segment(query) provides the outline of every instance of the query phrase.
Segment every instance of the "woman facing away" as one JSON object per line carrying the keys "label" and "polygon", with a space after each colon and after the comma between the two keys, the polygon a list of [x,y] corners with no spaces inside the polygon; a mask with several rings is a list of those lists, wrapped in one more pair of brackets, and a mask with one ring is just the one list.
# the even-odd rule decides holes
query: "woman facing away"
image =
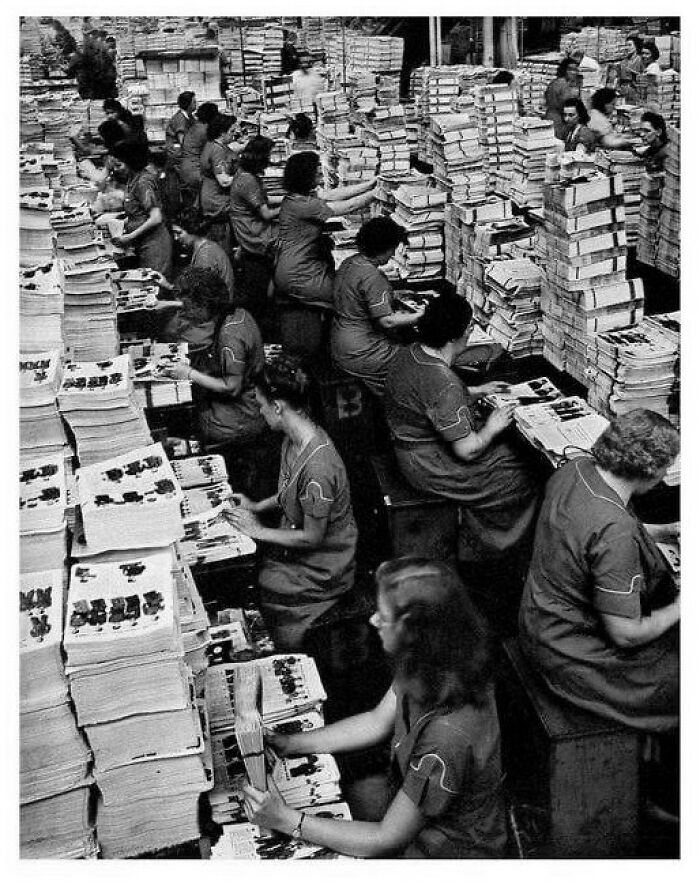
{"label": "woman facing away", "polygon": [[254,822],[351,856],[422,858],[493,858],[502,856],[506,842],[504,807],[501,788],[500,735],[492,684],[493,664],[489,635],[455,572],[446,563],[407,557],[383,563],[377,571],[377,611],[370,620],[378,630],[382,647],[395,668],[392,686],[375,709],[315,730],[289,736],[266,731],[267,742],[282,756],[361,750],[391,739],[391,760],[387,775],[365,781],[364,798],[350,806],[356,820],[342,821],[311,816],[287,806],[272,783],[265,794],[248,785],[243,788],[248,810]]}

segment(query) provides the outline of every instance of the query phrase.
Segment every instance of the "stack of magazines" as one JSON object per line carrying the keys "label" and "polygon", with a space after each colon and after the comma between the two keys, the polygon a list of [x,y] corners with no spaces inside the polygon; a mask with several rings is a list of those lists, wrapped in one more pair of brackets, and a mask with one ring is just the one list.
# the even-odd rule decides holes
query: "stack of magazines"
{"label": "stack of magazines", "polygon": [[100,361],[113,357],[118,350],[118,336],[114,295],[111,273],[117,267],[111,260],[69,263],[61,260],[64,282],[64,299],[65,303],[64,326],[65,343],[73,361]]}
{"label": "stack of magazines", "polygon": [[486,311],[491,314],[487,330],[490,336],[515,358],[542,354],[543,348],[541,325],[540,291],[543,278],[543,272],[533,261],[526,259],[494,261],[485,271],[484,280],[487,296]]}
{"label": "stack of magazines", "polygon": [[198,837],[197,806],[199,794],[211,785],[204,761],[204,735],[190,670],[184,662],[184,648],[179,619],[180,605],[173,572],[174,558],[169,547],[143,553],[112,553],[76,563],[71,571],[64,640],[72,698],[95,758],[94,774],[100,793],[97,820],[98,836],[104,857],[126,857],[162,848]]}
{"label": "stack of magazines", "polygon": [[64,299],[58,263],[50,259],[47,263],[41,265],[22,267],[19,273],[20,349],[24,353],[38,352],[57,349],[63,353],[63,323]]}
{"label": "stack of magazines", "polygon": [[130,374],[130,361],[128,356],[123,355],[101,362],[69,362],[65,365],[63,379],[58,397],[59,408],[73,431],[77,444],[77,452],[81,465],[88,466],[148,444],[151,439],[142,411],[135,399]]}
{"label": "stack of magazines", "polygon": [[20,235],[20,267],[31,267],[51,261],[54,256],[54,242],[51,224],[50,215],[54,200],[54,193],[49,187],[39,189],[26,189],[20,192],[20,215],[19,219]]}
{"label": "stack of magazines", "polygon": [[60,569],[63,565],[66,555],[66,525],[65,514],[67,499],[65,462],[63,453],[53,453],[22,461],[19,473],[20,547],[20,572],[33,572]]}
{"label": "stack of magazines", "polygon": [[534,117],[520,117],[515,121],[514,138],[514,162],[509,193],[514,203],[520,207],[536,208],[543,205],[543,189],[545,178],[546,155],[554,150],[554,129],[551,121]]}
{"label": "stack of magazines", "polygon": [[65,431],[58,409],[56,401],[62,373],[61,356],[58,350],[20,355],[19,363],[20,385],[20,449],[22,458],[30,458],[39,454],[63,453],[67,443]]}
{"label": "stack of magazines", "polygon": [[188,343],[160,343],[148,341],[137,343],[120,344],[121,352],[129,354],[132,365],[136,401],[142,408],[170,406],[192,401],[191,381],[187,380],[173,380],[164,373],[164,369],[176,363],[189,364]]}
{"label": "stack of magazines", "polygon": [[516,426],[534,446],[542,451],[555,466],[563,459],[589,451],[601,433],[608,425],[608,420],[596,412],[580,397],[568,397],[549,402],[537,403],[516,408],[515,415]]}
{"label": "stack of magazines", "polygon": [[479,142],[479,134],[472,116],[466,113],[437,115],[432,117],[430,123],[431,129],[430,134],[433,144],[433,161],[435,177],[449,193],[453,203],[463,203],[478,204],[486,199],[487,180],[484,152]]}
{"label": "stack of magazines", "polygon": [[515,121],[517,114],[517,92],[510,86],[505,84],[477,86],[474,91],[480,143],[487,157],[488,191],[493,193],[502,177],[509,179],[513,168],[514,154]]}
{"label": "stack of magazines", "polygon": [[408,243],[403,251],[395,259],[400,277],[409,280],[416,280],[440,277],[443,273],[444,253],[444,213],[448,195],[445,191],[418,184],[406,184],[398,187],[395,193],[396,208],[391,217],[405,229],[408,235]]}
{"label": "stack of magazines", "polygon": [[69,697],[61,650],[65,594],[63,569],[22,574],[20,578],[19,605],[20,681],[20,845],[22,857],[62,858],[91,856],[95,850],[90,794],[91,779],[88,774],[90,752],[79,731]]}
{"label": "stack of magazines", "polygon": [[680,277],[680,206],[681,202],[680,175],[680,130],[671,126],[668,131],[668,152],[665,164],[665,177],[661,200],[661,209],[659,219],[659,236],[656,257],[656,267],[676,279]]}

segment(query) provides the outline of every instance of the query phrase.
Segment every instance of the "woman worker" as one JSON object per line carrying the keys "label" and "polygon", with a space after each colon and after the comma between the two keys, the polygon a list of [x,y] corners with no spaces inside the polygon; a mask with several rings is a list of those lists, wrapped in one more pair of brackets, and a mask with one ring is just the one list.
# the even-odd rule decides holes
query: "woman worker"
{"label": "woman worker", "polygon": [[289,735],[266,731],[266,740],[282,756],[359,750],[391,739],[391,761],[387,777],[370,779],[374,792],[366,785],[364,805],[351,800],[354,821],[325,820],[287,806],[272,783],[265,794],[248,785],[243,788],[248,809],[254,822],[352,856],[375,858],[392,856],[408,858],[501,858],[506,842],[504,805],[501,787],[500,734],[492,683],[493,663],[490,642],[483,623],[455,572],[445,563],[407,557],[383,563],[377,572],[377,610],[371,620],[395,669],[394,684],[373,710],[312,731]]}
{"label": "woman worker", "polygon": [[207,142],[207,126],[219,113],[217,106],[212,102],[205,102],[198,107],[194,114],[194,122],[188,127],[183,136],[180,159],[177,168],[183,192],[183,209],[187,210],[198,203],[202,179],[200,162],[202,152]]}
{"label": "woman worker", "polygon": [[548,85],[544,95],[546,108],[545,118],[553,121],[555,137],[562,141],[564,136],[564,124],[562,114],[563,102],[569,98],[580,97],[580,88],[578,82],[578,76],[579,60],[567,56],[560,63],[556,72],[556,78]]}
{"label": "woman worker", "polygon": [[[237,504],[230,513],[231,522],[244,533],[264,544],[265,550],[259,577],[261,608],[276,646],[284,652],[302,649],[305,634],[314,621],[332,607],[353,587],[357,530],[351,506],[350,490],[344,465],[327,434],[312,421],[308,414],[309,379],[296,358],[283,354],[265,367],[257,381],[256,396],[263,417],[272,430],[283,433],[278,493],[257,503],[234,493]],[[282,514],[278,527],[265,527],[257,517],[268,512]]]}
{"label": "woman worker", "polygon": [[152,268],[169,279],[172,269],[172,240],[164,222],[161,200],[157,184],[153,175],[147,168],[149,158],[147,145],[140,141],[123,140],[112,147],[113,167],[116,174],[125,174],[127,180],[124,201],[124,210],[127,216],[125,235],[113,239],[118,246],[134,246],[140,267]]}
{"label": "woman worker", "polygon": [[587,125],[590,119],[588,112],[580,98],[569,98],[563,103],[562,116],[565,125],[564,136],[564,151],[569,152],[590,153],[594,152],[596,141],[596,136]]}
{"label": "woman worker", "polygon": [[361,380],[374,395],[382,396],[388,369],[400,348],[387,334],[391,329],[415,325],[423,312],[423,306],[414,313],[394,311],[392,301],[393,296],[391,283],[379,268],[391,258],[399,245],[407,241],[404,229],[390,218],[377,217],[363,224],[356,237],[358,253],[346,259],[339,268],[334,279],[334,300],[336,312],[331,328],[331,350],[334,362],[345,371]]}
{"label": "woman worker", "polygon": [[235,117],[219,113],[207,124],[207,140],[200,157],[201,182],[200,195],[200,210],[209,223],[208,238],[219,243],[226,252],[230,252],[231,244],[229,217],[229,189],[232,179],[235,158],[240,149],[240,145],[231,146],[234,136]]}
{"label": "woman worker", "polygon": [[644,64],[641,54],[644,42],[636,35],[629,35],[626,40],[626,56],[620,63],[619,84],[620,92],[626,102],[633,104],[638,103],[637,78],[643,71]]}
{"label": "woman worker", "polygon": [[645,75],[652,75],[657,76],[661,74],[661,68],[659,64],[660,52],[654,40],[644,44],[641,52]]}
{"label": "woman worker", "polygon": [[246,293],[252,311],[261,326],[265,317],[268,288],[273,272],[273,239],[272,222],[279,214],[279,208],[270,208],[263,182],[263,174],[270,162],[270,155],[273,144],[271,139],[257,135],[248,141],[239,158],[238,166],[231,183],[229,198],[230,223],[239,247],[239,264],[241,287]]}
{"label": "woman worker", "polygon": [[190,267],[178,276],[174,289],[184,308],[178,317],[179,338],[200,345],[203,340],[208,344],[202,348],[208,358],[196,360],[199,368],[177,362],[163,372],[174,380],[189,380],[204,393],[199,410],[199,426],[203,437],[210,442],[228,441],[245,443],[260,435],[266,427],[256,401],[254,384],[264,365],[264,350],[259,330],[254,320],[246,310],[231,305],[228,290],[223,280],[214,270]]}
{"label": "woman worker", "polygon": [[612,119],[614,114],[617,97],[615,90],[606,87],[598,90],[592,95],[590,117],[588,126],[595,136],[597,145],[609,149],[631,149],[633,141],[630,137],[614,133]]}
{"label": "woman worker", "polygon": [[482,425],[473,412],[472,405],[485,395],[504,390],[505,383],[489,383],[473,389],[465,386],[451,368],[458,354],[467,346],[472,320],[472,309],[459,295],[445,293],[431,301],[417,324],[418,343],[402,348],[389,369],[384,398],[386,413],[399,467],[409,483],[421,491],[447,497],[462,503],[463,525],[477,562],[503,560],[504,553],[527,555],[539,499],[538,487],[532,475],[508,442],[499,437],[512,421],[514,407],[494,409]]}
{"label": "woman worker", "polygon": [[297,348],[309,354],[315,354],[321,347],[323,311],[329,311],[333,305],[333,265],[329,247],[323,234],[323,225],[331,217],[351,213],[369,204],[373,197],[374,179],[355,185],[317,192],[316,188],[321,183],[319,154],[307,150],[293,155],[286,162],[283,181],[286,194],[280,207],[276,263],[274,277],[276,294],[292,301],[299,307],[308,307],[301,322],[290,321],[297,311],[286,313],[281,317],[280,341],[285,348]]}
{"label": "woman worker", "polygon": [[650,533],[629,509],[631,498],[650,489],[661,480],[680,449],[678,431],[657,413],[640,409],[615,418],[594,444],[591,457],[579,457],[555,472],[549,482],[537,527],[532,560],[522,600],[520,615],[520,640],[524,651],[556,694],[578,706],[634,728],[650,731],[668,730],[678,724],[679,675],[678,632],[680,605],[668,568]]}

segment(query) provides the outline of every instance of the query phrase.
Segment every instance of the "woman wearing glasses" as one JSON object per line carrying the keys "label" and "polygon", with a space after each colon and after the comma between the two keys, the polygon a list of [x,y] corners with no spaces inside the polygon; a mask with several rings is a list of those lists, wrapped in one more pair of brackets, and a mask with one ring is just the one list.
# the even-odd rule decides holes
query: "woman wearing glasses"
{"label": "woman wearing glasses", "polygon": [[387,775],[366,781],[362,799],[351,806],[356,821],[342,821],[310,816],[287,806],[272,783],[266,794],[248,786],[244,788],[248,810],[254,822],[348,855],[366,857],[445,858],[492,858],[502,856],[506,839],[501,781],[500,736],[492,683],[493,668],[489,636],[455,571],[445,563],[407,557],[383,563],[377,573],[377,611],[371,620],[396,671],[392,687],[373,710],[316,730],[290,735],[266,733],[269,745],[281,756],[360,750],[391,739],[391,759]]}

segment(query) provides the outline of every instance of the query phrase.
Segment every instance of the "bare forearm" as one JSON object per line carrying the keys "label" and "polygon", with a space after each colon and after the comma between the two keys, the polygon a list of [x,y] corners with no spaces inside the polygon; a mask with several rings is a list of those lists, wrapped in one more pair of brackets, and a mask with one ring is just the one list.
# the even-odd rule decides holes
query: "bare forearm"
{"label": "bare forearm", "polygon": [[277,495],[273,495],[250,505],[250,510],[256,514],[260,514],[277,509],[279,504]]}
{"label": "bare forearm", "polygon": [[372,710],[345,719],[324,727],[290,736],[289,743],[286,754],[291,756],[304,755],[311,753],[339,753],[367,748],[379,744],[391,734],[381,723]]}
{"label": "bare forearm", "polygon": [[603,621],[606,629],[612,641],[621,649],[633,649],[647,644],[659,638],[680,620],[680,602],[677,600],[667,606],[654,611],[649,616],[645,616],[635,620],[608,615],[603,615]]}
{"label": "bare forearm", "polygon": [[287,548],[307,550],[317,548],[319,544],[319,538],[302,529],[300,530],[262,527],[256,537],[261,541]]}
{"label": "bare forearm", "polygon": [[362,181],[356,184],[347,185],[321,191],[319,197],[328,202],[336,202],[342,200],[346,200],[366,192],[374,187],[374,181]]}
{"label": "bare forearm", "polygon": [[303,822],[303,838],[308,841],[328,848],[339,853],[359,857],[374,857],[387,856],[398,851],[398,843],[393,843],[384,835],[381,822],[348,821],[327,819],[305,814]]}
{"label": "bare forearm", "polygon": [[383,317],[380,321],[381,326],[386,330],[401,327],[413,326],[417,323],[420,317],[419,313],[396,311],[387,316]]}
{"label": "bare forearm", "polygon": [[226,380],[210,376],[197,370],[191,370],[188,379],[197,385],[210,391],[231,395],[231,397],[235,397],[236,393],[234,389],[228,385]]}

